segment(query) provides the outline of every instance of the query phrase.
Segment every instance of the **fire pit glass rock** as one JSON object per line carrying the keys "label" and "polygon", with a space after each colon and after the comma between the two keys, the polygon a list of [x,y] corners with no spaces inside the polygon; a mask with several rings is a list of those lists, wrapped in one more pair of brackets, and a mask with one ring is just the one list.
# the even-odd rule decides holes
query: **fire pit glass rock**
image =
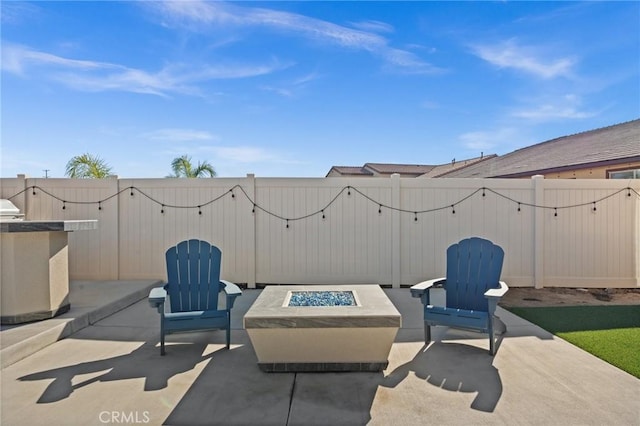
{"label": "fire pit glass rock", "polygon": [[294,307],[305,306],[314,306],[318,307],[327,306],[357,306],[356,300],[352,291],[291,291],[287,302],[285,302],[286,306]]}

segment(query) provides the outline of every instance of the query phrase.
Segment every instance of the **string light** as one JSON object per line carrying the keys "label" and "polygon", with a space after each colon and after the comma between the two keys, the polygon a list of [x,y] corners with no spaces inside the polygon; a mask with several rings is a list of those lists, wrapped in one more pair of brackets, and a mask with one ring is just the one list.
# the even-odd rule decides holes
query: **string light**
{"label": "string light", "polygon": [[630,198],[634,194],[640,198],[640,193],[631,187],[625,187],[599,199],[592,201],[571,205],[552,207],[519,201],[487,187],[479,188],[452,204],[425,210],[408,210],[381,203],[355,187],[345,186],[323,207],[316,211],[297,217],[286,217],[262,207],[251,198],[241,185],[236,185],[227,191],[203,204],[195,205],[173,205],[164,203],[152,197],[143,191],[133,186],[127,187],[103,199],[95,201],[68,201],[61,198],[41,187],[34,185],[22,190],[7,199],[10,200],[30,189],[33,195],[37,194],[36,190],[62,202],[62,209],[66,211],[66,204],[98,204],[98,210],[102,210],[102,203],[116,197],[126,190],[130,190],[130,195],[134,197],[134,189],[151,201],[161,206],[160,213],[164,215],[166,208],[185,209],[198,209],[198,213],[202,216],[202,207],[212,204],[229,194],[235,199],[234,189],[241,191],[248,201],[252,203],[252,213],[259,209],[272,216],[287,222],[287,229],[289,220],[301,220],[319,214],[325,219],[326,217],[325,210],[339,199],[346,189],[347,195],[351,195],[352,190],[369,201],[378,205],[378,213],[382,214],[382,207],[402,213],[413,213],[415,222],[418,218],[418,214],[432,213],[450,208],[452,214],[456,214],[455,206],[465,201],[481,191],[483,198],[488,191],[501,198],[517,204],[517,211],[521,212],[523,205],[535,208],[554,209],[554,217],[558,217],[558,209],[575,208],[591,204],[593,213],[597,211],[597,203],[605,200],[625,191]]}

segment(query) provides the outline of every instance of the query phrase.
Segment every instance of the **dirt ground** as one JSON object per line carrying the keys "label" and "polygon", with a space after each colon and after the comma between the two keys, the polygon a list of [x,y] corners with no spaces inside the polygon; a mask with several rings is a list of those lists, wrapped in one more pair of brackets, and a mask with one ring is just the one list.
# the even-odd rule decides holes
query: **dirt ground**
{"label": "dirt ground", "polygon": [[533,307],[556,306],[589,305],[640,305],[640,288],[626,289],[601,289],[559,288],[552,287],[540,289],[511,287],[498,305],[506,307]]}

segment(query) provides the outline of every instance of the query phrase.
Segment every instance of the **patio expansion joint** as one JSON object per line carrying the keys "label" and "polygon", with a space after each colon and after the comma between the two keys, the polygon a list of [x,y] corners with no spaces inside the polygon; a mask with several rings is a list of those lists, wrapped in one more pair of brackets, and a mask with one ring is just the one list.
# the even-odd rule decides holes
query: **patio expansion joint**
{"label": "patio expansion joint", "polygon": [[293,372],[294,375],[293,380],[289,397],[288,411],[287,416],[286,425],[288,426],[289,424],[289,420],[291,416],[291,411],[293,403],[293,400],[295,392],[295,388],[297,377],[297,373]]}

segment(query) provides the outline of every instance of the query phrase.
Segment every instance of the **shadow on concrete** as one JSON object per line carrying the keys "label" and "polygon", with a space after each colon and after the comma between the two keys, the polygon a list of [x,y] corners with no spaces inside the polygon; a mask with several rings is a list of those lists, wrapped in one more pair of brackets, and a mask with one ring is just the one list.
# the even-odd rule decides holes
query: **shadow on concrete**
{"label": "shadow on concrete", "polygon": [[424,379],[429,383],[446,391],[461,392],[478,392],[470,408],[485,412],[493,412],[502,394],[502,382],[498,371],[492,364],[494,358],[488,354],[486,350],[465,344],[453,343],[434,342],[429,346],[423,346],[412,360],[394,369],[383,381],[382,386],[389,387],[395,387],[406,378],[411,371],[419,378]]}
{"label": "shadow on concrete", "polygon": [[[178,344],[170,346],[171,354],[164,357],[159,356],[156,343],[146,342],[130,353],[114,357],[96,360],[43,371],[20,377],[20,381],[53,380],[39,398],[37,403],[53,403],[69,397],[73,392],[97,382],[103,382],[141,378],[145,378],[144,391],[152,391],[167,387],[169,379],[177,375],[193,369],[198,363],[217,357],[218,352],[213,352],[203,356],[207,344]],[[229,352],[225,348],[219,352]]]}
{"label": "shadow on concrete", "polygon": [[246,333],[238,331],[235,342],[240,344],[232,347],[232,351],[218,351],[194,381],[163,423],[167,424],[212,425],[358,425],[367,424],[371,419],[371,408],[379,386],[384,380],[383,373],[348,372],[332,373],[266,373],[259,369],[255,352]]}
{"label": "shadow on concrete", "polygon": [[258,368],[256,355],[245,333],[236,333],[236,343],[242,343],[236,346],[232,344],[232,350],[216,352],[214,359],[207,364],[163,423],[177,425],[287,425],[290,403],[294,388],[295,375],[291,373],[264,373]]}

